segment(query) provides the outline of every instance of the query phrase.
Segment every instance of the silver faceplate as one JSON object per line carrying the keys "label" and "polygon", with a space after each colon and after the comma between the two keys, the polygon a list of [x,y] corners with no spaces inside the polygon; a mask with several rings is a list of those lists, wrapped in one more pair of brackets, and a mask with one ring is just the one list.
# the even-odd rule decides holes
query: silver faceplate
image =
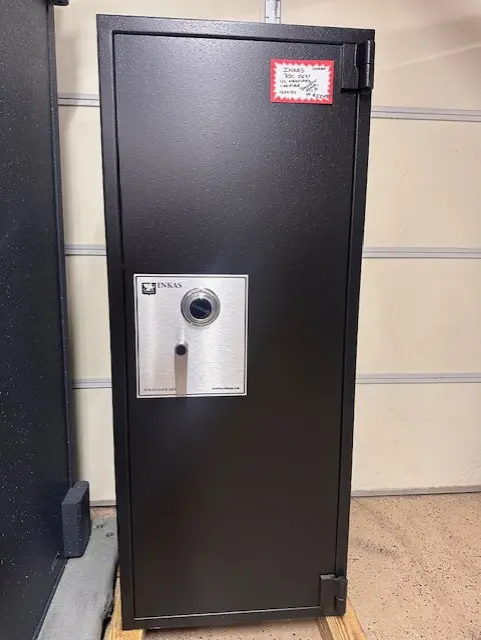
{"label": "silver faceplate", "polygon": [[[135,274],[134,278],[136,351],[137,397],[217,396],[247,395],[247,319],[248,275],[187,275],[165,274]],[[215,293],[221,303],[218,317],[210,324],[200,327],[190,323],[182,315],[181,304],[184,296],[193,289],[208,289]],[[176,362],[175,347],[181,343],[188,345],[187,375],[186,388],[176,390]]]}

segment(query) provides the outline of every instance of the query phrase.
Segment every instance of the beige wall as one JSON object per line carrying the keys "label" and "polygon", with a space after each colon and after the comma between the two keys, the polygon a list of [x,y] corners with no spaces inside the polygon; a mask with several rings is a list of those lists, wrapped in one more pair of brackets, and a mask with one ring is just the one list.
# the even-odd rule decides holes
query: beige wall
{"label": "beige wall", "polygon": [[481,384],[434,384],[430,385],[402,384],[364,385],[357,386],[356,401],[356,416],[353,479],[353,490],[429,488],[452,486],[458,487],[481,484]]}
{"label": "beige wall", "polygon": [[[365,245],[371,247],[481,247],[480,183],[481,123],[373,119]],[[358,373],[481,373],[481,340],[478,328],[481,311],[481,260],[367,259],[363,263],[358,361]],[[407,0],[282,0],[282,22],[306,24],[376,27],[377,48],[375,106],[465,109],[481,109],[481,85],[478,80],[481,63],[481,3],[475,1]],[[481,485],[481,384],[361,384],[357,389],[353,489],[366,490]],[[59,93],[98,94],[95,21],[96,12],[262,21],[264,0],[71,0],[71,7],[56,9]],[[60,120],[66,242],[71,245],[101,245],[105,244],[102,199],[99,113],[97,107],[60,107]],[[110,377],[107,292],[105,256],[74,256],[67,259],[74,376],[78,380],[104,380]],[[76,390],[82,475],[91,482],[93,500],[114,500],[111,400],[110,388]]]}
{"label": "beige wall", "polygon": [[481,102],[481,86],[478,81],[481,39],[481,6],[478,0],[282,0],[282,22],[316,25],[376,28],[376,86],[373,98],[375,105],[479,109]]}

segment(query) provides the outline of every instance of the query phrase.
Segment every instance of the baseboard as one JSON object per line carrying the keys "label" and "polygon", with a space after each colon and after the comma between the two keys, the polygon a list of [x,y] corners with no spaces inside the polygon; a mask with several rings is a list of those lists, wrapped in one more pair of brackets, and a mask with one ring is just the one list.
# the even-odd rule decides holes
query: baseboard
{"label": "baseboard", "polygon": [[114,507],[116,506],[116,502],[115,498],[111,498],[113,499],[97,500],[91,500],[90,503],[91,507],[95,508],[96,507]]}
{"label": "baseboard", "polygon": [[[353,490],[351,494],[353,498],[362,497],[377,497],[400,496],[425,495],[446,494],[469,493],[481,493],[481,485],[465,485],[461,486],[431,487],[397,488],[380,489],[362,490]],[[91,501],[91,507],[116,507],[116,499],[106,500],[95,500]]]}
{"label": "baseboard", "polygon": [[474,493],[481,492],[481,485],[468,485],[466,486],[429,487],[379,489],[365,490],[353,490],[351,494],[353,498],[362,497],[405,496],[422,495],[448,494],[467,493]]}

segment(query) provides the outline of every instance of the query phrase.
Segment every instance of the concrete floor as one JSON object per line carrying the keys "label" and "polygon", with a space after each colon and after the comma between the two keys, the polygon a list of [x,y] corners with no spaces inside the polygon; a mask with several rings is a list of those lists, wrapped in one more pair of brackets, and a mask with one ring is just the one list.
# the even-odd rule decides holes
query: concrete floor
{"label": "concrete floor", "polygon": [[350,577],[350,597],[365,632],[369,640],[481,640],[481,494],[454,495],[383,498],[362,498],[353,501],[351,514]]}
{"label": "concrete floor", "polygon": [[[351,601],[369,640],[481,640],[481,493],[431,496],[373,498],[356,498],[352,503],[349,577]],[[243,626],[220,629],[187,630],[164,632],[151,632],[146,636],[150,640],[304,640],[321,640],[315,621],[304,621]]]}

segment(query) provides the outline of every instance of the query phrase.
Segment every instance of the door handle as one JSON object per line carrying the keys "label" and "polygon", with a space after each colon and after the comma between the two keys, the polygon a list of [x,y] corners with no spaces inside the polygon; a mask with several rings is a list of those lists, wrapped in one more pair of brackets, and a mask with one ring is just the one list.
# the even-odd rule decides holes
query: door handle
{"label": "door handle", "polygon": [[175,380],[176,396],[187,396],[188,355],[189,350],[186,342],[182,341],[176,344],[174,351],[175,375]]}

